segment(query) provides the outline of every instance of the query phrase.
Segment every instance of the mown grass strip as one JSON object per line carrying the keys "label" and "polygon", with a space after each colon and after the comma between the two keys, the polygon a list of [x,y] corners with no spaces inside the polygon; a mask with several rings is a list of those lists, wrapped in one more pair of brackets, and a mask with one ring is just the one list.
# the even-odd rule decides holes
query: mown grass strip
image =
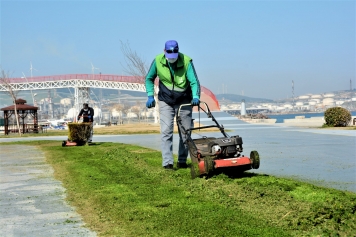
{"label": "mown grass strip", "polygon": [[71,147],[61,147],[61,142],[44,141],[22,142],[22,143],[36,145],[45,151],[48,162],[53,165],[57,179],[61,180],[67,191],[69,201],[83,217],[85,222],[102,236],[333,236],[354,236],[356,227],[356,193],[317,187],[306,183],[264,175],[249,173],[234,177],[223,174],[207,179],[191,179],[189,169],[170,171],[162,169],[160,152],[136,146],[114,143],[97,143],[93,146]]}

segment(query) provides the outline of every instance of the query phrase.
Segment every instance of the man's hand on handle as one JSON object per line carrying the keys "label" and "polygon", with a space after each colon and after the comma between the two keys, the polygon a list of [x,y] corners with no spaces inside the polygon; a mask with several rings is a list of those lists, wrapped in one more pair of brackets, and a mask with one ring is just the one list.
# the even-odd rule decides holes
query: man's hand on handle
{"label": "man's hand on handle", "polygon": [[195,98],[191,101],[191,105],[194,106],[199,106],[200,102],[201,101],[197,98]]}
{"label": "man's hand on handle", "polygon": [[83,116],[79,116],[77,117],[77,121],[79,121],[81,117],[83,118],[86,117],[89,119],[89,122],[92,122],[92,116],[90,115],[85,116],[87,115],[83,115]]}

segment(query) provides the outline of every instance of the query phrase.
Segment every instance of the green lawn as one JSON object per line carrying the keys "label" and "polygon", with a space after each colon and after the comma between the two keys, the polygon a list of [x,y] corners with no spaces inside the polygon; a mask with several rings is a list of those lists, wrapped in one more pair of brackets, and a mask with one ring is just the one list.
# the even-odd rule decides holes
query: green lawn
{"label": "green lawn", "polygon": [[47,162],[54,167],[56,178],[62,181],[67,191],[67,199],[82,216],[86,224],[102,236],[231,236],[355,236],[356,224],[356,193],[317,187],[306,183],[247,172],[233,177],[222,174],[208,179],[204,178],[191,179],[189,169],[166,171],[161,166],[161,152],[131,145],[114,143],[97,143],[90,146],[72,147],[61,147],[61,141],[33,141],[20,144],[36,145],[46,153]]}

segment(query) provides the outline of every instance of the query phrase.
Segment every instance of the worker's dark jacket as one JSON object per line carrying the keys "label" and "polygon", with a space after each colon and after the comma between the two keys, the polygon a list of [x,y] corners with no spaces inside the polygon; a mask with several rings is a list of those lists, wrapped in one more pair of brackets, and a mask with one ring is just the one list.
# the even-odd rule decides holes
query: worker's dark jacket
{"label": "worker's dark jacket", "polygon": [[83,109],[82,108],[78,116],[78,121],[80,118],[80,116],[83,116],[83,122],[93,122],[94,114],[94,109],[90,107],[89,106],[87,111],[86,111]]}

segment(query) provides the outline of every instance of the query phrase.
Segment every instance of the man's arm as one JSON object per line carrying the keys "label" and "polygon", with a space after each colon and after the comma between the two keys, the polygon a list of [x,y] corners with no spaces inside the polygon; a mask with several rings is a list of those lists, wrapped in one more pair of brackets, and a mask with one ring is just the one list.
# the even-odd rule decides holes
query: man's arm
{"label": "man's arm", "polygon": [[200,83],[197,76],[194,66],[192,61],[191,61],[188,66],[187,73],[186,72],[187,79],[190,83],[191,88],[192,92],[193,99],[195,99],[195,98],[200,100],[201,91],[200,88]]}
{"label": "man's arm", "polygon": [[154,96],[154,81],[157,76],[157,72],[155,58],[151,64],[150,68],[145,78],[145,82],[146,90],[148,96]]}
{"label": "man's arm", "polygon": [[81,109],[80,112],[77,117],[77,121],[81,120],[80,119],[80,115],[81,117],[84,111],[85,110]]}

